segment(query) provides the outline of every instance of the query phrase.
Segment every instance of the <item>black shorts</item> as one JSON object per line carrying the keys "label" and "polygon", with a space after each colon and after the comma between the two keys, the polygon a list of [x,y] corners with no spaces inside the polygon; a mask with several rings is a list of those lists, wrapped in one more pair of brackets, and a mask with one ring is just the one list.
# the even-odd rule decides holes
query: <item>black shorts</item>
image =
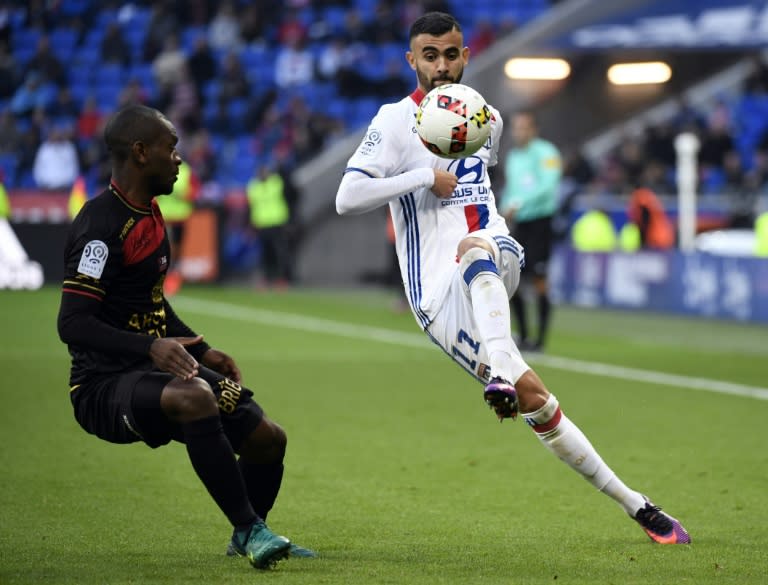
{"label": "black shorts", "polygon": [[537,276],[546,277],[554,239],[552,223],[552,216],[548,216],[529,221],[515,223],[513,237],[524,247],[526,263],[523,273],[531,273]]}
{"label": "black shorts", "polygon": [[[158,370],[142,370],[107,376],[77,387],[71,394],[75,418],[86,431],[110,442],[117,443],[129,443],[141,441],[154,448],[167,444],[172,440],[183,442],[183,433],[180,425],[168,419],[161,410],[160,399],[163,388],[174,379],[174,375]],[[208,382],[217,398],[224,432],[236,452],[243,441],[265,416],[263,410],[252,398],[252,392],[220,374],[201,365],[198,376]]]}

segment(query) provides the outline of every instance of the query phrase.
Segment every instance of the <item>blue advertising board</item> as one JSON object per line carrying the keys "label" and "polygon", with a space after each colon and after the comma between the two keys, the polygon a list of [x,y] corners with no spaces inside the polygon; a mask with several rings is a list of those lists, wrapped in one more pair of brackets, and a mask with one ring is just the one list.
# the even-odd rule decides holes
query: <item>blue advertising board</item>
{"label": "blue advertising board", "polygon": [[558,302],[580,306],[648,310],[706,317],[768,323],[768,258],[719,256],[706,253],[685,254],[678,251],[598,254],[579,253],[568,247],[561,247],[553,257],[550,274],[553,298]]}

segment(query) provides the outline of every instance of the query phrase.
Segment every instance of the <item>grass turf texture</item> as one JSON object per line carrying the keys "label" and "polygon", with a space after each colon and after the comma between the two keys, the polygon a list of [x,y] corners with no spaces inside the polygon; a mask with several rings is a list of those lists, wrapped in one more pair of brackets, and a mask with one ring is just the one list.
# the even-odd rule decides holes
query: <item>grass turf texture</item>
{"label": "grass turf texture", "polygon": [[[190,286],[173,302],[181,316],[214,345],[234,355],[259,402],[289,433],[284,487],[269,520],[272,529],[320,552],[316,560],[289,559],[271,573],[255,572],[245,560],[223,556],[231,529],[191,470],[183,446],[175,444],[153,451],[141,445],[113,446],[83,432],[72,418],[67,392],[68,355],[54,332],[59,290],[0,292],[1,369],[0,450],[0,584],[232,583],[333,584],[466,584],[470,583],[731,584],[766,583],[768,534],[766,401],[580,373],[539,365],[538,372],[617,474],[682,520],[695,541],[691,547],[655,546],[619,508],[544,450],[523,422],[499,424],[482,402],[481,387],[420,335],[410,314],[393,314],[391,296],[379,293],[300,291],[273,295],[238,289]],[[766,387],[768,336],[764,327],[641,314],[587,311],[558,308],[547,354]],[[354,334],[354,324],[398,331],[405,345],[368,340]],[[288,319],[289,328],[273,324],[273,312],[305,316]],[[215,301],[216,310],[203,311],[201,301]],[[342,329],[318,319],[344,322]]]}

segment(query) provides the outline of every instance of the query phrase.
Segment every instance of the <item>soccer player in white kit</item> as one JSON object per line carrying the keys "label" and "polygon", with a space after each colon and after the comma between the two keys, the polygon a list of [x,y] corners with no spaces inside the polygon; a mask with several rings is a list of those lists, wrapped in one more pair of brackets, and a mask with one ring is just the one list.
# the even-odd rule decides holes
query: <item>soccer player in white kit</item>
{"label": "soccer player in white kit", "polygon": [[418,324],[448,355],[485,385],[484,398],[500,420],[517,417],[518,411],[544,445],[599,490],[614,499],[639,524],[653,541],[664,544],[689,543],[691,539],[683,526],[640,493],[629,488],[610,469],[578,427],[564,415],[557,400],[522,357],[511,336],[509,300],[518,285],[524,258],[523,248],[509,234],[505,221],[497,212],[487,168],[496,164],[503,123],[498,111],[492,108],[491,134],[486,144],[474,155],[458,160],[439,159],[423,146],[415,130],[415,116],[420,99],[437,85],[460,82],[469,55],[459,23],[448,13],[430,12],[417,19],[410,28],[410,49],[405,55],[417,78],[418,88],[399,102],[383,105],[372,121],[358,149],[349,160],[335,200],[340,215],[364,213],[388,203],[396,230],[396,248],[406,295]]}

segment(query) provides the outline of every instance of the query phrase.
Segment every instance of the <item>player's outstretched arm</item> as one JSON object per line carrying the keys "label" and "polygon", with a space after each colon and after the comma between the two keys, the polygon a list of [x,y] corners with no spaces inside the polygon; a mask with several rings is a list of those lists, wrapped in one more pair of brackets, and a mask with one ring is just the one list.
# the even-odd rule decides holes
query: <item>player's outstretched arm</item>
{"label": "player's outstretched arm", "polygon": [[336,195],[336,208],[339,215],[354,214],[361,214],[375,209],[386,204],[404,194],[421,188],[433,186],[435,179],[435,173],[432,168],[420,168],[392,177],[379,178],[370,176],[359,170],[348,170],[343,177]]}

